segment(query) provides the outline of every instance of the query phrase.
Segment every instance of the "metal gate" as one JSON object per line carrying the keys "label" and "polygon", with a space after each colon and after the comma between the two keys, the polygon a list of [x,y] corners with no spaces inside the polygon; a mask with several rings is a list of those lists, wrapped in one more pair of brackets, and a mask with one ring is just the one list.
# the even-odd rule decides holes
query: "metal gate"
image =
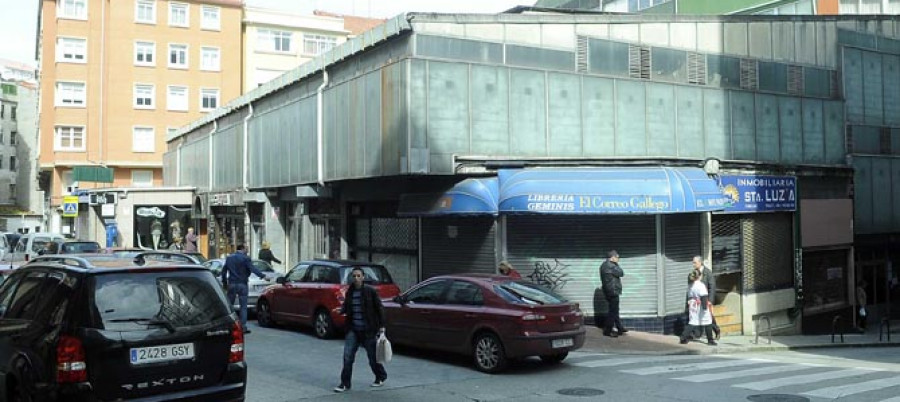
{"label": "metal gate", "polygon": [[694,256],[701,254],[700,214],[677,214],[664,216],[663,257],[665,284],[664,282],[665,298],[664,311],[666,315],[684,312],[687,289],[687,277],[692,268],[691,262]]}
{"label": "metal gate", "polygon": [[422,218],[422,280],[435,276],[456,273],[496,273],[496,255],[495,251],[496,231],[494,217],[464,217],[462,218]]}
{"label": "metal gate", "polygon": [[658,287],[656,233],[655,216],[508,216],[506,227],[506,243],[508,259],[524,277],[551,287],[571,301],[578,302],[588,316],[594,315],[595,297],[602,297],[594,291],[600,286],[599,268],[605,259],[607,251],[614,249],[620,254],[620,264],[624,271],[621,311],[623,316],[639,316],[656,315],[658,310]]}
{"label": "metal gate", "polygon": [[359,260],[372,262],[383,265],[389,270],[394,281],[403,291],[418,282],[418,239],[417,218],[366,217],[354,219],[352,225],[353,237],[353,251],[351,257]]}
{"label": "metal gate", "polygon": [[792,288],[794,284],[792,214],[788,213],[772,213],[770,214],[759,214],[745,215],[741,223],[744,276],[744,292],[764,292],[781,289]]}

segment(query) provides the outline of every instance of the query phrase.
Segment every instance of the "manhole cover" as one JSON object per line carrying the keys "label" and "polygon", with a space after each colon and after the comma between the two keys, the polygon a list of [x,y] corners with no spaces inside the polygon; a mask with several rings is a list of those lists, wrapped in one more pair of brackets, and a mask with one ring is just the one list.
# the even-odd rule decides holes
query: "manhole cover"
{"label": "manhole cover", "polygon": [[759,394],[755,395],[751,395],[747,397],[747,400],[754,402],[807,402],[811,401],[807,398],[795,395],[785,394]]}
{"label": "manhole cover", "polygon": [[605,391],[599,389],[587,388],[569,388],[567,389],[562,389],[557,391],[558,394],[569,396],[573,396],[586,397],[604,395]]}

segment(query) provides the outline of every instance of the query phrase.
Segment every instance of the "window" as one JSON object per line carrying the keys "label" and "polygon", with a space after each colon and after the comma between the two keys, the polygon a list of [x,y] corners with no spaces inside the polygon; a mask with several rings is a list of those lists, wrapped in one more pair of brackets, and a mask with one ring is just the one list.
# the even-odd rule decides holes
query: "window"
{"label": "window", "polygon": [[149,170],[132,170],[132,186],[137,187],[153,187],[153,171]]}
{"label": "window", "polygon": [[166,138],[173,138],[178,129],[177,128],[169,127],[167,129],[167,133],[168,137]]}
{"label": "window", "polygon": [[483,295],[480,287],[471,283],[463,281],[454,281],[450,287],[447,296],[447,304],[466,305],[483,305]]}
{"label": "window", "polygon": [[155,44],[156,43],[152,42],[139,41],[135,43],[134,51],[135,55],[134,61],[135,65],[150,66],[155,66]]}
{"label": "window", "polygon": [[167,105],[167,109],[175,111],[187,111],[188,109],[187,87],[183,86],[168,86]]}
{"label": "window", "polygon": [[259,29],[257,35],[257,45],[259,49],[264,51],[287,52],[291,52],[291,32],[265,29]]}
{"label": "window", "polygon": [[10,134],[10,145],[14,145],[13,146],[17,144],[17,131],[12,131]]}
{"label": "window", "polygon": [[140,109],[154,109],[155,90],[154,85],[142,84],[135,84],[134,89],[134,107]]}
{"label": "window", "polygon": [[61,82],[56,83],[56,106],[68,106],[83,107],[85,104],[85,84],[82,82]]}
{"label": "window", "polygon": [[29,320],[33,319],[38,306],[41,302],[41,290],[46,274],[43,272],[30,272],[20,283],[8,307],[3,313],[3,318],[8,319]]}
{"label": "window", "polygon": [[437,304],[442,303],[442,296],[449,281],[443,280],[432,282],[416,289],[410,292],[406,297],[406,301],[416,304]]}
{"label": "window", "polygon": [[307,265],[298,265],[289,272],[286,279],[287,282],[301,282],[305,275],[309,266]]}
{"label": "window", "polygon": [[133,143],[132,152],[148,152],[150,153],[155,152],[155,135],[153,127],[133,127]]}
{"label": "window", "polygon": [[82,19],[87,19],[87,0],[58,0],[58,16],[63,18]]}
{"label": "window", "polygon": [[202,13],[201,28],[208,30],[220,30],[220,8],[212,6],[202,6]]}
{"label": "window", "polygon": [[334,37],[319,35],[304,34],[304,53],[313,55],[317,55],[328,51],[336,45],[337,39]]}
{"label": "window", "polygon": [[85,63],[86,59],[86,39],[61,37],[57,39],[57,61],[60,62]]}
{"label": "window", "polygon": [[169,26],[188,27],[189,25],[189,5],[184,3],[169,3]]}
{"label": "window", "polygon": [[55,129],[55,133],[54,150],[59,151],[85,151],[84,132],[84,127],[80,126],[57,126]]}
{"label": "window", "polygon": [[[61,195],[70,195],[73,190],[78,188],[75,186],[76,182],[74,180],[74,174],[72,170],[69,170],[62,172],[60,182],[62,186],[61,191]],[[24,245],[23,247],[23,253],[24,251]]]}
{"label": "window", "polygon": [[188,68],[188,46],[184,44],[169,44],[169,67],[174,68]]}
{"label": "window", "polygon": [[10,116],[12,121],[16,121],[17,117],[17,106],[11,106],[11,116]]}
{"label": "window", "polygon": [[5,104],[0,104],[0,119],[5,118]]}
{"label": "window", "polygon": [[212,110],[218,107],[219,101],[219,89],[201,89],[200,109],[206,111]]}
{"label": "window", "polygon": [[1,127],[0,129],[0,144],[4,144],[4,137],[3,132]]}
{"label": "window", "polygon": [[12,171],[16,171],[16,163],[17,161],[16,156],[10,156],[9,161],[9,170]]}
{"label": "window", "polygon": [[136,0],[135,17],[135,21],[141,23],[146,23],[155,24],[156,20],[156,0]]}
{"label": "window", "polygon": [[201,70],[214,71],[220,71],[220,49],[213,47],[201,47]]}

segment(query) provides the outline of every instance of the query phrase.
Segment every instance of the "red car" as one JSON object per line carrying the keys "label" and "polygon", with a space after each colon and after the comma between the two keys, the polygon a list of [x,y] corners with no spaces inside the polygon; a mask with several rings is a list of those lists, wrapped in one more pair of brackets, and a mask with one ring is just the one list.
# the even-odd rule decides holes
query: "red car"
{"label": "red car", "polygon": [[366,262],[335,260],[302,261],[289,271],[286,276],[276,278],[276,285],[269,286],[261,293],[257,302],[257,320],[260,326],[267,327],[283,323],[296,323],[313,327],[317,336],[324,339],[331,337],[340,329],[344,329],[345,319],[340,310],[347,289],[350,285],[350,271],[355,267],[361,267],[366,276],[365,283],[374,287],[382,298],[391,298],[400,294],[400,290],[393,281],[387,269],[383,266]]}
{"label": "red car", "polygon": [[565,359],[570,351],[583,347],[585,336],[582,313],[577,305],[536,284],[503,276],[480,274],[465,274],[430,278],[390,301],[385,301],[386,327],[388,338],[394,343],[471,355],[478,370],[490,373],[502,371],[510,359],[538,356],[547,363],[558,363]]}

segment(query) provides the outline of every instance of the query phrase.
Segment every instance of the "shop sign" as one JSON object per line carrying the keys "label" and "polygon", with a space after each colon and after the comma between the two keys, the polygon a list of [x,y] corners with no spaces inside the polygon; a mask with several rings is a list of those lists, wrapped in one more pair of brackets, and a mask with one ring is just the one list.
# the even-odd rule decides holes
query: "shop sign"
{"label": "shop sign", "polygon": [[728,213],[747,212],[796,211],[797,198],[796,177],[792,176],[767,176],[745,175],[723,175],[720,180],[724,192],[728,198],[724,212]]}
{"label": "shop sign", "polygon": [[136,215],[143,217],[147,217],[164,218],[166,214],[163,210],[158,207],[140,207],[136,209]]}
{"label": "shop sign", "polygon": [[115,211],[116,205],[114,204],[102,204],[101,207],[101,217],[106,218],[110,218],[115,217]]}
{"label": "shop sign", "polygon": [[602,195],[546,194],[528,194],[526,201],[527,211],[534,212],[587,213],[633,213],[637,212],[650,213],[658,213],[667,211],[670,207],[669,197],[659,196],[644,196],[630,195],[618,196]]}
{"label": "shop sign", "polygon": [[209,194],[209,204],[217,206],[228,205],[232,205],[232,193],[217,193],[215,194]]}

